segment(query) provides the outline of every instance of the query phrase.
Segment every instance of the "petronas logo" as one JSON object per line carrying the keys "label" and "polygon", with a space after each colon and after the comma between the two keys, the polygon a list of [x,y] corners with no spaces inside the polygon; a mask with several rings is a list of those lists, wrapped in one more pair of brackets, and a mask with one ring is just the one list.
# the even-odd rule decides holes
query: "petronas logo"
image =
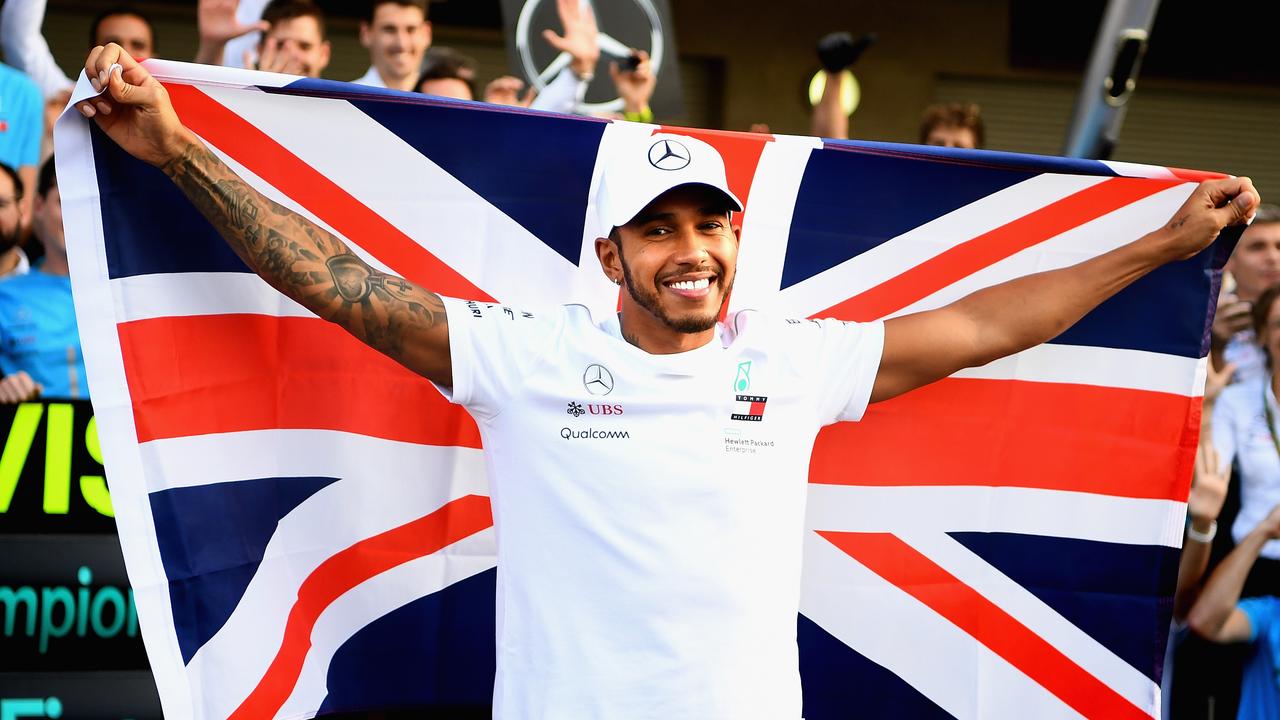
{"label": "petronas logo", "polygon": [[746,392],[750,387],[750,380],[751,361],[739,362],[734,383],[734,390],[739,393]]}

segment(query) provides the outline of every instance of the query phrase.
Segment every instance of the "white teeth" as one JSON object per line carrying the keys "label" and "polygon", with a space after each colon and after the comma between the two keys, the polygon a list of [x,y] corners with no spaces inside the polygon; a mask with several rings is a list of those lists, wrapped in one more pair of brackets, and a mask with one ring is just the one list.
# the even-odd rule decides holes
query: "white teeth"
{"label": "white teeth", "polygon": [[669,287],[679,290],[697,290],[709,288],[710,281],[709,277],[696,280],[682,281],[670,283]]}

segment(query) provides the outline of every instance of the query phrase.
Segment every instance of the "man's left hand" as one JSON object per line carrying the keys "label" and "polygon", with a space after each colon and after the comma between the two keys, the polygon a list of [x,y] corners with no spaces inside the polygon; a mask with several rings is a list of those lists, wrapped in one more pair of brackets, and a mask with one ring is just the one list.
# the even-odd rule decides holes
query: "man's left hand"
{"label": "man's left hand", "polygon": [[1260,196],[1248,177],[1203,181],[1160,231],[1171,261],[1190,258],[1207,247],[1225,227],[1245,223],[1252,218],[1260,202]]}

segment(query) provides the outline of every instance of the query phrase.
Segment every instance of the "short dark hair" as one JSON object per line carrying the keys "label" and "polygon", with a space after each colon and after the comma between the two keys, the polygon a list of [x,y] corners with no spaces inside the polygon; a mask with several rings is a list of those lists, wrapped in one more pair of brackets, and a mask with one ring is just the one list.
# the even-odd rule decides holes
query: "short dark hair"
{"label": "short dark hair", "polygon": [[95,16],[90,26],[89,37],[89,48],[98,45],[97,39],[100,26],[107,18],[122,15],[128,15],[137,17],[146,25],[151,34],[153,47],[158,44],[153,24],[148,16],[132,6],[118,5],[108,8]]}
{"label": "short dark hair", "polygon": [[429,80],[456,79],[466,83],[474,100],[478,97],[476,83],[477,64],[474,59],[451,48],[433,46],[427,52],[424,58],[422,71],[414,86],[415,90],[420,88],[423,83]]}
{"label": "short dark hair", "polygon": [[1280,222],[1280,206],[1268,203],[1262,203],[1257,208],[1253,223],[1273,223]]}
{"label": "short dark hair", "polygon": [[923,114],[919,134],[919,143],[926,143],[929,135],[938,127],[953,127],[967,129],[973,133],[976,148],[985,148],[985,130],[980,107],[974,102],[950,102],[948,103],[938,103],[928,106]]}
{"label": "short dark hair", "polygon": [[55,159],[52,153],[41,167],[38,176],[36,189],[38,196],[45,199],[51,189],[57,186],[57,181]]}
{"label": "short dark hair", "polygon": [[370,0],[367,14],[364,21],[371,24],[374,20],[377,9],[382,5],[393,4],[403,7],[416,7],[422,11],[424,18],[428,17],[428,0]]}
{"label": "short dark hair", "polygon": [[0,170],[6,175],[10,177],[15,189],[14,191],[15,199],[20,201],[24,196],[24,189],[20,178],[16,170],[7,164],[0,162]]}
{"label": "short dark hair", "polygon": [[311,0],[272,0],[263,11],[261,19],[272,25],[281,22],[309,16],[315,20],[319,28],[322,39],[326,37],[326,18],[323,10]]}

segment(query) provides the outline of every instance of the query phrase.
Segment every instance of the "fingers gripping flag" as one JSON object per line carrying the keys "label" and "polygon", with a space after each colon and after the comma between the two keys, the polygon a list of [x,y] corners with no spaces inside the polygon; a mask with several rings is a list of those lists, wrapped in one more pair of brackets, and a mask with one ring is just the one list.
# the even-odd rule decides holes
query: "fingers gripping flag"
{"label": "fingers gripping flag", "polygon": [[[87,121],[69,115],[58,125],[58,159],[79,320],[126,561],[166,716],[200,718],[295,717],[370,708],[488,705],[494,668],[495,543],[477,427],[426,382],[280,295],[247,269],[163,174],[128,157]],[[1161,268],[1113,298],[1052,342],[872,407],[863,421],[824,430],[812,457],[803,598],[798,627],[807,719],[848,717],[1157,717],[1159,671],[1199,421],[1208,318],[1230,238],[1193,258]],[[152,61],[147,67],[166,85],[181,118],[238,174],[269,197],[343,237],[369,263],[443,294],[516,308],[576,302],[610,313],[618,296],[595,260],[594,178],[612,143],[657,126],[562,117],[282,76]],[[1088,259],[1160,226],[1206,173],[1125,164],[810,138],[660,128],[698,136],[722,152],[733,191],[745,204],[734,308],[761,307],[796,318],[876,319],[936,307],[990,284]],[[767,397],[749,394],[750,368],[739,368],[743,419],[767,414]]]}

